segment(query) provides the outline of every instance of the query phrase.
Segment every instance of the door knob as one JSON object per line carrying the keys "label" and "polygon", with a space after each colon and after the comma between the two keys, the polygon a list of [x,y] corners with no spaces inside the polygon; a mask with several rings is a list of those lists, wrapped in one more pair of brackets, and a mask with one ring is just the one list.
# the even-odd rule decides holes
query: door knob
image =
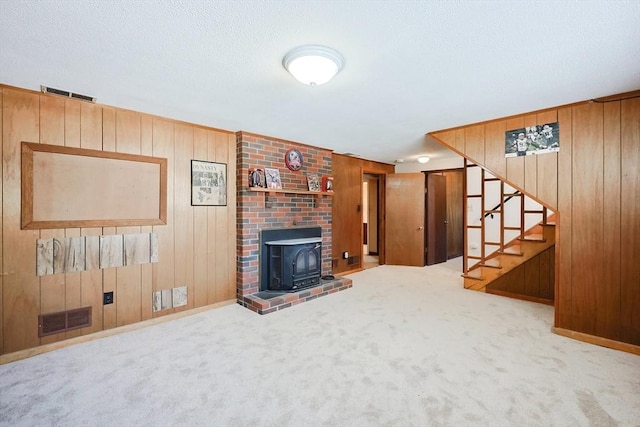
{"label": "door knob", "polygon": [[418,230],[422,230],[425,228],[421,226],[420,227],[419,225]]}

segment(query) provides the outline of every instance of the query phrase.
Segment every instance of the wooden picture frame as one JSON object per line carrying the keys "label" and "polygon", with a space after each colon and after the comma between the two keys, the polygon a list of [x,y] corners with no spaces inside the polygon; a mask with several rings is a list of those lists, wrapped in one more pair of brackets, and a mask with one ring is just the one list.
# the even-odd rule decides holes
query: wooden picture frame
{"label": "wooden picture frame", "polygon": [[21,229],[46,229],[127,226],[158,225],[166,224],[167,214],[167,159],[154,157],[26,142],[22,142],[21,153]]}
{"label": "wooden picture frame", "polygon": [[223,163],[195,160],[191,160],[191,206],[227,206],[227,164]]}

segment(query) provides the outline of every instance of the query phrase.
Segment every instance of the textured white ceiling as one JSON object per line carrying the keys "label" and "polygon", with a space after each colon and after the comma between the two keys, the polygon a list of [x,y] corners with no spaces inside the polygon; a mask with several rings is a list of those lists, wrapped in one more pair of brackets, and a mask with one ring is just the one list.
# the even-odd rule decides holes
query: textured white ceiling
{"label": "textured white ceiling", "polygon": [[[425,138],[426,132],[640,88],[640,1],[208,1],[61,1],[0,0],[0,83],[38,90],[41,84],[97,97],[100,103],[229,130],[243,130],[357,154],[368,159],[390,162],[397,158],[415,159],[419,154],[444,157],[451,153]],[[306,87],[293,79],[281,66],[282,57],[293,47],[307,43],[328,45],[340,51],[347,61],[344,69],[329,85]]]}

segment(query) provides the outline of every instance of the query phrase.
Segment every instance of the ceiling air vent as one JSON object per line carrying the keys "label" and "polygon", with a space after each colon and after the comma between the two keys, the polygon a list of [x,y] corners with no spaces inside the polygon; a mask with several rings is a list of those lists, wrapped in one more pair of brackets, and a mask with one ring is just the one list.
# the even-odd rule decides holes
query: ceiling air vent
{"label": "ceiling air vent", "polygon": [[49,93],[65,97],[72,98],[88,102],[96,103],[96,98],[89,96],[75,93],[59,89],[57,89],[41,85],[41,91],[44,93]]}

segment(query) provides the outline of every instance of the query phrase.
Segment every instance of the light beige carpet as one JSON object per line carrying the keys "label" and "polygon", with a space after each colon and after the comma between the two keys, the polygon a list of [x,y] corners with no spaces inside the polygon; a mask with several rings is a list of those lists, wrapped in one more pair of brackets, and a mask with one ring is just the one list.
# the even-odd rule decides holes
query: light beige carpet
{"label": "light beige carpet", "polygon": [[383,266],[353,274],[354,288],[262,317],[236,304],[134,332],[77,345],[0,367],[0,425],[9,426],[399,426],[640,426],[640,357],[552,335],[553,307],[463,290],[459,273],[446,264],[422,268]]}

